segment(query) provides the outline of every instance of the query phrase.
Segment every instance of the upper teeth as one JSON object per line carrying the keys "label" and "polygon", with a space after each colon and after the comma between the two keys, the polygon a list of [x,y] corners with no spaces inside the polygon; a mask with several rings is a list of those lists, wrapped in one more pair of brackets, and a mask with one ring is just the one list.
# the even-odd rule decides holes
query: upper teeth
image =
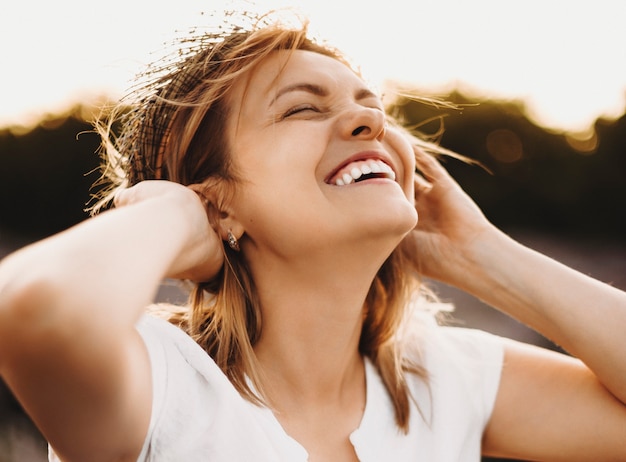
{"label": "upper teeth", "polygon": [[352,183],[360,178],[361,176],[373,173],[378,173],[383,174],[388,178],[395,181],[395,174],[389,165],[379,160],[369,160],[371,161],[364,162],[354,166],[352,168],[336,178],[335,184],[341,186]]}

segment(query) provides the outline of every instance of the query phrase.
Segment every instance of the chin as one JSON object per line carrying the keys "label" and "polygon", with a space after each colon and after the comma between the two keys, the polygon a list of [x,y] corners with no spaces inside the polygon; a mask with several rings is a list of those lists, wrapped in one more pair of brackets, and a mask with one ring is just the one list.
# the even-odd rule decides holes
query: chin
{"label": "chin", "polygon": [[398,228],[398,232],[404,235],[414,229],[418,221],[418,215],[414,206],[405,201],[404,201],[396,208],[391,207],[386,211],[393,217],[390,217],[390,222],[396,224]]}
{"label": "chin", "polygon": [[418,216],[414,207],[410,206],[404,206],[398,208],[390,207],[386,208],[372,218],[372,232],[376,234],[378,239],[383,239],[387,237],[392,241],[396,241],[396,245],[409,233],[417,226]]}

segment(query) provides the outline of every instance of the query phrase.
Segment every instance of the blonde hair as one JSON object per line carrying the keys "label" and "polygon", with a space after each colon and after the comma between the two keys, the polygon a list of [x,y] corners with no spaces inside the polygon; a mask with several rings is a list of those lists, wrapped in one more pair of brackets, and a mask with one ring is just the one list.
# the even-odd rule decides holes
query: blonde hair
{"label": "blonde hair", "polygon": [[[94,211],[100,209],[113,197],[115,190],[149,179],[165,179],[186,185],[220,181],[233,188],[237,186],[237,175],[232,166],[224,133],[229,110],[226,99],[231,87],[275,50],[310,50],[349,64],[339,52],[308,37],[306,22],[291,28],[264,17],[239,12],[236,17],[231,14],[219,28],[184,40],[187,47],[178,52],[173,61],[165,61],[145,74],[148,84],[135,89],[133,102],[122,101],[121,110],[97,126],[103,138],[103,176],[111,186],[102,192]],[[190,307],[179,307],[168,312],[169,319],[187,332],[215,361],[243,396],[257,404],[265,403],[259,370],[253,349],[262,329],[261,311],[254,281],[241,255],[224,245],[226,264],[211,281],[195,285],[190,296]],[[404,240],[393,252],[381,267],[372,283],[366,298],[362,331],[359,346],[360,353],[370,358],[377,368],[393,402],[397,425],[408,432],[410,395],[405,376],[409,372],[427,379],[415,356],[406,355],[405,344],[400,337],[401,327],[408,322],[411,300],[423,290],[420,283],[417,253],[411,240]],[[209,205],[210,223],[216,228],[220,204]],[[121,134],[115,137],[113,128],[121,124]]]}

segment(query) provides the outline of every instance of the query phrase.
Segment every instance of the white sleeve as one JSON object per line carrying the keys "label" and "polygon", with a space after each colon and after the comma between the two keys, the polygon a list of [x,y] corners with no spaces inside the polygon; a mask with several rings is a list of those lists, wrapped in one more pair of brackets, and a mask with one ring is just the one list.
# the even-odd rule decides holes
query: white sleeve
{"label": "white sleeve", "polygon": [[455,327],[443,327],[442,332],[450,346],[454,349],[454,356],[449,356],[445,359],[459,371],[464,378],[467,387],[475,392],[475,401],[476,409],[480,413],[484,429],[491,417],[499,388],[504,358],[504,346],[502,338],[480,330]]}
{"label": "white sleeve", "polygon": [[159,334],[158,320],[146,315],[140,321],[136,327],[142,337],[147,349],[150,360],[152,374],[152,398],[151,415],[149,427],[140,456],[137,460],[139,462],[147,461],[149,453],[151,441],[158,421],[164,407],[167,384],[167,359],[163,344],[163,339]]}
{"label": "white sleeve", "polygon": [[[460,419],[461,415],[471,417],[472,421],[480,424],[483,430],[487,424],[492,414],[500,383],[504,354],[504,346],[502,338],[480,330],[455,327],[438,327],[430,330],[423,344],[423,357],[429,377],[429,383],[436,403],[437,413],[442,419],[449,420]],[[460,408],[464,409],[463,413],[459,412]]]}
{"label": "white sleeve", "polygon": [[[146,315],[137,326],[149,352],[152,370],[153,389],[152,410],[149,429],[138,462],[175,462],[191,460],[206,460],[206,455],[210,453],[215,460],[240,460],[230,455],[250,451],[241,445],[239,439],[263,432],[261,428],[256,428],[250,416],[250,408],[256,407],[241,397],[226,376],[205,351],[191,338],[179,328],[162,319]],[[244,460],[252,460],[249,453]]]}

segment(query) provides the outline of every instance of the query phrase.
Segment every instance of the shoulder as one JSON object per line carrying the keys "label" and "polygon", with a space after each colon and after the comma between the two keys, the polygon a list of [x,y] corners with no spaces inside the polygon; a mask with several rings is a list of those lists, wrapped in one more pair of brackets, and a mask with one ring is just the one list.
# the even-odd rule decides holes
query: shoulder
{"label": "shoulder", "polygon": [[407,362],[420,367],[426,372],[426,378],[406,371],[405,375],[410,394],[409,434],[398,432],[395,421],[393,404],[380,375],[373,365],[367,366],[367,404],[361,427],[355,435],[355,441],[376,456],[371,460],[404,460],[413,459],[442,461],[479,460],[483,434],[493,410],[499,384],[503,361],[503,345],[499,337],[477,330],[452,327],[442,327],[426,323],[418,323],[407,333],[404,358]]}
{"label": "shoulder", "polygon": [[468,425],[478,425],[482,428],[487,425],[494,407],[499,388],[504,361],[505,341],[500,337],[481,330],[458,327],[436,326],[428,326],[420,329],[419,335],[414,342],[416,347],[409,350],[410,360],[422,366],[426,373],[426,381],[423,386],[418,380],[411,380],[412,392],[423,388],[420,407],[431,408],[433,419],[444,421],[448,420],[467,421]]}
{"label": "shoulder", "polygon": [[150,460],[191,460],[196,456],[197,447],[193,445],[182,446],[179,442],[190,439],[199,441],[203,440],[202,434],[208,434],[221,402],[226,403],[238,400],[239,396],[226,377],[212,359],[195,341],[179,328],[165,320],[151,315],[144,315],[136,327],[144,341],[149,354],[152,372],[152,386],[153,390],[152,413],[149,430],[139,461]]}
{"label": "shoulder", "polygon": [[479,329],[439,325],[431,315],[416,317],[407,330],[404,342],[406,359],[412,363],[418,364],[424,368],[431,380],[442,374],[460,374],[470,376],[487,372],[497,375],[501,373],[504,357],[506,339]]}
{"label": "shoulder", "polygon": [[195,341],[179,328],[162,319],[146,315],[137,326],[149,352],[152,364],[154,392],[150,427],[139,462],[162,461],[213,460],[217,461],[244,460],[298,460],[292,455],[298,451],[274,421],[270,410],[256,406],[242,397],[214,361]]}
{"label": "shoulder", "polygon": [[499,336],[477,329],[458,327],[438,326],[426,329],[420,342],[427,367],[436,370],[444,366],[456,368],[466,373],[470,373],[485,368],[500,371],[503,361],[505,340]]}
{"label": "shoulder", "polygon": [[138,331],[144,340],[148,348],[153,347],[158,344],[164,347],[170,347],[176,345],[184,345],[190,343],[196,344],[189,336],[179,328],[160,316],[151,313],[143,315],[136,325]]}
{"label": "shoulder", "polygon": [[157,398],[161,393],[169,396],[189,392],[194,388],[202,389],[210,385],[212,391],[218,390],[223,394],[230,394],[234,397],[240,397],[226,376],[204,349],[180,328],[161,318],[145,314],[136,326],[147,348],[150,358],[153,376],[153,387]]}
{"label": "shoulder", "polygon": [[498,374],[502,367],[507,339],[480,329],[457,326],[446,323],[446,319],[440,320],[438,313],[450,311],[449,307],[440,308],[440,303],[427,303],[425,306],[418,305],[409,319],[400,337],[404,355],[408,361],[424,367],[430,375],[442,369],[456,368],[458,372],[471,372],[483,367],[494,369]]}

